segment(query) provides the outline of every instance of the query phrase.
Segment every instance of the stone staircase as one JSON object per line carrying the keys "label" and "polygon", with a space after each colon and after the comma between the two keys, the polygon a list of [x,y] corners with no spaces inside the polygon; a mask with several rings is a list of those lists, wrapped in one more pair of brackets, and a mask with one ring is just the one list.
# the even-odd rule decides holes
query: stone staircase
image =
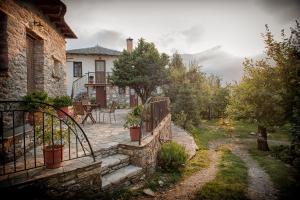
{"label": "stone staircase", "polygon": [[102,166],[102,173],[101,171],[102,179],[102,190],[106,191],[115,189],[130,185],[135,183],[139,181],[144,174],[142,168],[130,164],[130,157],[127,155],[117,153],[117,145],[105,148],[98,151],[94,153],[97,155],[97,161],[100,157],[102,162],[101,168]]}

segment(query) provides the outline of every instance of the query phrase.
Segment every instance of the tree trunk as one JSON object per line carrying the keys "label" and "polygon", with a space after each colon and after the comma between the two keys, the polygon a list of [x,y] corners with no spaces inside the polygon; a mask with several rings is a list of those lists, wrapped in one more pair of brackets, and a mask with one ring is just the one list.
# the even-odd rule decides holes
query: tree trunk
{"label": "tree trunk", "polygon": [[143,105],[146,103],[147,99],[146,97],[142,96],[140,96],[141,100]]}
{"label": "tree trunk", "polygon": [[257,146],[258,150],[265,151],[269,151],[269,149],[267,141],[267,131],[265,127],[258,125],[257,141]]}

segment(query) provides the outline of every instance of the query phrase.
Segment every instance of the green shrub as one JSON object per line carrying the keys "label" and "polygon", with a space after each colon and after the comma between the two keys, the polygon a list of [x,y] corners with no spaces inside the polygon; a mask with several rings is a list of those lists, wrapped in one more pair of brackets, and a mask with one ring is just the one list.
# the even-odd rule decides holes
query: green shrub
{"label": "green shrub", "polygon": [[159,153],[159,164],[161,167],[163,169],[167,171],[174,171],[179,170],[180,167],[184,165],[187,160],[188,156],[188,155],[185,151],[184,147],[174,142],[169,142],[164,144],[163,144]]}
{"label": "green shrub", "polygon": [[300,153],[300,151],[299,150],[295,148],[291,148],[291,146],[285,145],[281,145],[279,146],[273,146],[271,149],[271,155],[276,158],[279,159],[285,163],[290,164],[294,166],[299,169]]}
{"label": "green shrub", "polygon": [[90,100],[91,104],[96,104],[96,97],[91,97]]}
{"label": "green shrub", "polygon": [[[42,107],[46,106],[42,104],[41,103],[48,103],[48,94],[46,92],[40,91],[35,91],[22,97],[23,102],[24,100],[24,106],[23,104],[24,109],[28,110],[29,111],[35,111]],[[39,102],[41,102],[40,103],[36,103]]]}
{"label": "green shrub", "polygon": [[53,101],[53,105],[59,108],[70,106],[72,105],[72,99],[67,95],[63,96],[59,96],[54,98]]}

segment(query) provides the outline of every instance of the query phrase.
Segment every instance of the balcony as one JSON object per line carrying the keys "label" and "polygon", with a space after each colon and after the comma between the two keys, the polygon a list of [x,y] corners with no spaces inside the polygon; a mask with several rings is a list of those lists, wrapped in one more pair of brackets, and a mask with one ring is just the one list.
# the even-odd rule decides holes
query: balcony
{"label": "balcony", "polygon": [[100,86],[110,85],[111,83],[110,78],[112,74],[111,72],[101,73],[103,72],[97,72],[99,73],[93,72],[88,72],[87,74],[88,80],[87,78],[87,83],[85,83],[85,87],[89,87]]}
{"label": "balcony", "polygon": [[73,98],[80,94],[81,93],[85,92],[88,87],[104,86],[109,85],[111,84],[110,77],[112,76],[112,72],[100,73],[99,74],[94,72],[88,72],[83,76],[75,80],[72,85],[71,97]]}

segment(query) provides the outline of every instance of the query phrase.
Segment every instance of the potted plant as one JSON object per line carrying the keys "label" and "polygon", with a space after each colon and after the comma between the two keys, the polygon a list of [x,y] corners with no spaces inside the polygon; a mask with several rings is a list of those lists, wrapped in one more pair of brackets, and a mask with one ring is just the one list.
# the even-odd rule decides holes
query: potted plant
{"label": "potted plant", "polygon": [[96,97],[91,97],[90,100],[91,104],[96,104],[97,102],[96,101]]}
{"label": "potted plant", "polygon": [[[69,96],[65,95],[66,96],[59,96],[54,98],[53,101],[53,105],[58,108],[61,109],[56,111],[59,118],[63,118],[67,115],[64,114],[66,113],[69,114],[69,111],[68,106],[71,106],[72,104],[72,100]],[[60,111],[61,110],[64,111],[65,113],[64,113]]]}
{"label": "potted plant", "polygon": [[142,105],[138,105],[132,110],[133,111],[127,114],[126,120],[124,124],[124,128],[128,128],[130,129],[130,133],[131,141],[138,141],[140,137],[141,129],[140,125],[141,125],[142,118],[141,117],[143,111],[143,107]]}
{"label": "potted plant", "polygon": [[46,107],[46,105],[42,103],[48,103],[48,96],[46,92],[40,91],[36,91],[22,97],[22,99],[24,102],[22,106],[25,111],[28,111],[27,120],[29,124],[33,125],[34,123],[37,124],[41,122],[42,120],[42,112],[38,112],[42,109]]}
{"label": "potted plant", "polygon": [[90,84],[93,84],[94,82],[94,76],[89,76],[89,78],[88,79]]}
{"label": "potted plant", "polygon": [[69,138],[68,131],[65,129],[59,129],[59,121],[60,120],[56,119],[52,121],[51,116],[47,115],[45,118],[44,131],[42,126],[38,126],[36,127],[36,131],[37,137],[40,143],[43,143],[43,152],[45,165],[47,169],[52,169],[56,168],[61,167],[63,162],[64,144],[65,144],[69,141],[68,136]]}

